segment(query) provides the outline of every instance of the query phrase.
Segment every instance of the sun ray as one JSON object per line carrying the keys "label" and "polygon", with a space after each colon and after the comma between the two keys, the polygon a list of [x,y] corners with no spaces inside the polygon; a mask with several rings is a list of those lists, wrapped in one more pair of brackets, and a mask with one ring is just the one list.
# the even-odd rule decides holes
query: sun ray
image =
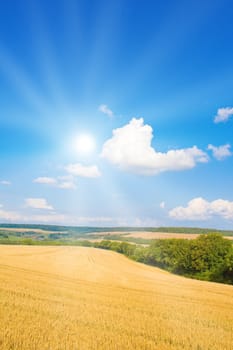
{"label": "sun ray", "polygon": [[0,66],[2,71],[6,77],[11,83],[18,92],[29,104],[33,106],[38,110],[43,113],[48,113],[48,106],[45,101],[40,95],[37,90],[30,78],[24,70],[16,63],[11,55],[5,50],[2,45],[0,48]]}

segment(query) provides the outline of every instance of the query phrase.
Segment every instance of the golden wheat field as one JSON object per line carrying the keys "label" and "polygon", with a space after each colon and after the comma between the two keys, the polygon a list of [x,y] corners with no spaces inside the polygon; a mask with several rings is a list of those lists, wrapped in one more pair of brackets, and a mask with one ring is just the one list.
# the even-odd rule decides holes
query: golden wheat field
{"label": "golden wheat field", "polygon": [[[195,239],[200,236],[200,234],[186,233],[181,233],[161,232],[140,231],[125,232],[121,231],[110,231],[105,233],[106,236],[109,236],[109,240],[111,237],[111,235],[121,235],[127,237],[139,238],[150,239],[166,239],[170,238],[185,239]],[[103,232],[92,232],[91,235],[95,235],[96,237],[101,236],[103,236]],[[224,238],[228,239],[233,240],[233,236],[224,236]],[[87,240],[94,241],[94,239],[89,239]],[[96,241],[98,241],[97,237]],[[99,239],[99,240],[103,240],[101,239]]]}
{"label": "golden wheat field", "polygon": [[233,286],[198,281],[176,276],[155,268],[134,262],[116,253],[92,248],[76,247],[4,246],[0,246],[0,350],[7,350],[122,350],[126,349],[141,350],[184,350],[233,350]]}

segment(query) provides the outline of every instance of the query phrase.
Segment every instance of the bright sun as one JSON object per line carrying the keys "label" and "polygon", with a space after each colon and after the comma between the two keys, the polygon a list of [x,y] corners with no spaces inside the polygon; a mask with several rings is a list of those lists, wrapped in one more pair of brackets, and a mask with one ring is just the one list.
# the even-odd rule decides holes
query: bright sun
{"label": "bright sun", "polygon": [[77,152],[81,154],[89,154],[93,152],[95,148],[95,142],[94,137],[88,134],[82,134],[77,137],[74,142],[74,146]]}

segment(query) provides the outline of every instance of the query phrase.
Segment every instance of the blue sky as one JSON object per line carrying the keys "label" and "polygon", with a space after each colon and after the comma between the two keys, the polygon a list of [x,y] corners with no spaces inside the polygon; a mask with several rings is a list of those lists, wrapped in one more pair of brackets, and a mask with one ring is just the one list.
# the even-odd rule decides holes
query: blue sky
{"label": "blue sky", "polygon": [[233,164],[232,160],[233,110],[233,27],[232,23],[233,5],[231,0],[199,1],[146,1],[136,0],[90,1],[64,0],[48,1],[10,0],[1,2],[0,9],[0,222],[47,223],[55,224],[113,226],[163,226],[167,225],[233,228]]}

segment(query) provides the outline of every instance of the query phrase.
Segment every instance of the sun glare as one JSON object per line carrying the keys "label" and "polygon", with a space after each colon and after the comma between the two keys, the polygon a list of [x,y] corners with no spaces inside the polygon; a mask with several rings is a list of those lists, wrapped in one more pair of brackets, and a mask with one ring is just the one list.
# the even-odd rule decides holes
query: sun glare
{"label": "sun glare", "polygon": [[74,146],[76,151],[81,154],[89,154],[93,152],[95,148],[95,142],[94,137],[88,134],[82,134],[77,137],[74,142]]}

